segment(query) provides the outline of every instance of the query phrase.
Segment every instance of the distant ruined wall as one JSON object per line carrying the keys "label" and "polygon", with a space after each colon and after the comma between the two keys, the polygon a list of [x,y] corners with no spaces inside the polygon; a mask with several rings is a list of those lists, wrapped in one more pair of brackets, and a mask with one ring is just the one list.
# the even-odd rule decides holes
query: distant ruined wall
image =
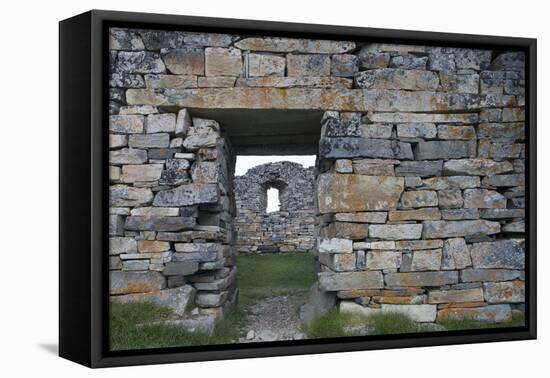
{"label": "distant ruined wall", "polygon": [[[237,233],[236,247],[239,252],[253,252],[257,253],[272,252],[301,252],[308,251],[314,246],[314,223],[315,219],[314,200],[315,194],[313,168],[304,168],[299,164],[285,161],[260,165],[248,170],[246,174],[235,178],[235,195],[237,214],[235,221],[235,226]],[[266,191],[271,187],[279,189],[280,211],[266,213],[267,200]]]}
{"label": "distant ruined wall", "polygon": [[111,295],[122,301],[151,300],[167,305],[186,317],[183,325],[193,330],[202,318],[219,319],[237,294],[234,226],[235,206],[232,187],[234,157],[222,126],[213,121],[188,118],[193,109],[314,109],[326,111],[322,124],[315,187],[315,252],[319,260],[318,287],[321,292],[337,296],[340,310],[353,312],[404,311],[418,321],[467,317],[496,322],[510,319],[512,311],[524,310],[525,164],[525,60],[524,53],[345,41],[329,41],[149,30],[111,29],[110,52],[110,229]]}

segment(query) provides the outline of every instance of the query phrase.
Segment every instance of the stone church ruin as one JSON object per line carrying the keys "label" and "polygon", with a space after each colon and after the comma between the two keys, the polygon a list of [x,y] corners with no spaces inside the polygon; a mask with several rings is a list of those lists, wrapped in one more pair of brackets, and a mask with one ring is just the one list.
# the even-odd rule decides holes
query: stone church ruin
{"label": "stone church ruin", "polygon": [[[391,311],[405,313],[418,322],[468,318],[491,322],[510,321],[513,311],[524,311],[525,219],[525,134],[524,55],[514,52],[341,41],[112,28],[110,44],[110,117],[109,121],[110,229],[110,293],[113,299],[125,302],[149,300],[173,308],[183,328],[210,330],[238,298],[238,253],[309,251],[317,257],[316,287],[312,289],[314,303],[330,304],[345,312],[367,314]],[[318,163],[311,169],[281,162],[260,166],[239,177],[233,177],[236,155],[315,154]],[[278,188],[281,198],[281,212],[265,215],[265,189]],[[294,190],[296,185],[313,195],[305,200]]]}

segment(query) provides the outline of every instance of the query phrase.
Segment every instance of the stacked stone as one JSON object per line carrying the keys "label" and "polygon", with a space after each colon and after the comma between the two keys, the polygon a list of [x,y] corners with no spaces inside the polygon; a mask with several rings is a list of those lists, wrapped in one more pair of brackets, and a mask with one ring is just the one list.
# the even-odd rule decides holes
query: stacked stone
{"label": "stacked stone", "polygon": [[223,313],[224,308],[237,299],[236,273],[232,223],[234,208],[232,180],[234,160],[230,145],[222,135],[219,125],[214,121],[194,118],[192,122],[186,108],[174,113],[162,112],[154,106],[124,106],[119,109],[120,114],[110,116],[110,248],[110,292],[118,301],[129,302],[148,300],[172,308],[176,314],[182,316],[191,311],[195,314],[181,323],[186,328],[202,327],[210,331],[214,323]]}
{"label": "stacked stone", "polygon": [[[387,103],[408,112],[390,112],[387,107],[368,113],[325,112],[320,149],[320,173],[317,179],[318,225],[317,253],[320,263],[319,288],[338,295],[341,311],[366,314],[389,311],[405,313],[420,322],[432,322],[437,319],[468,318],[494,322],[510,321],[513,310],[523,311],[524,295],[524,224],[525,186],[524,163],[523,54],[503,53],[494,59],[490,51],[386,45],[364,47],[358,56],[363,70],[355,75],[356,86],[376,90],[395,90],[392,96],[397,103]],[[422,100],[427,90],[448,94],[493,94],[510,96],[507,101],[484,101],[476,111],[457,113],[454,102],[436,104],[428,114]]]}
{"label": "stacked stone", "polygon": [[[314,243],[314,223],[315,219],[314,200],[314,179],[313,168],[306,168],[296,163],[286,161],[282,162],[270,163],[257,166],[248,170],[245,175],[235,177],[235,196],[237,211],[235,222],[235,228],[237,232],[237,250],[246,253],[301,252],[312,250]],[[280,210],[266,214],[267,200],[266,192],[271,186],[279,190]]]}

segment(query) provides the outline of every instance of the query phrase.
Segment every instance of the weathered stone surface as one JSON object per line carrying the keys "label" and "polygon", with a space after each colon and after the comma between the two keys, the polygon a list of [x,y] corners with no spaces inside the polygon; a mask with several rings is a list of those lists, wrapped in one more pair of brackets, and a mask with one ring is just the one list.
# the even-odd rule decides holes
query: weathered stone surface
{"label": "weathered stone surface", "polygon": [[441,175],[443,168],[443,161],[401,161],[399,165],[395,169],[397,176],[408,176],[406,177],[415,176],[426,177],[428,176]]}
{"label": "weathered stone surface", "polygon": [[409,70],[418,69],[422,69],[422,70],[426,69],[426,65],[427,63],[428,57],[418,57],[414,55],[400,55],[398,56],[392,57],[389,66],[392,68],[400,68]]}
{"label": "weathered stone surface", "polygon": [[501,240],[493,242],[473,243],[470,248],[470,252],[474,268],[479,269],[495,268],[512,269],[524,269],[525,265],[525,253],[523,243],[516,240]]}
{"label": "weathered stone surface", "polygon": [[357,240],[358,239],[365,239],[368,235],[368,224],[357,223],[339,222],[334,222],[321,229],[320,233],[322,236],[344,238]]}
{"label": "weathered stone surface", "polygon": [[335,161],[334,170],[338,173],[353,173],[353,168],[352,161],[348,159],[339,159]]}
{"label": "weathered stone surface", "polygon": [[438,125],[437,130],[437,137],[440,139],[466,140],[476,139],[476,134],[474,126],[464,125],[459,126],[445,125]]}
{"label": "weathered stone surface", "polygon": [[438,205],[441,209],[446,208],[459,208],[463,207],[464,201],[463,202],[462,191],[459,189],[448,189],[446,190],[442,190],[437,192],[438,198]]}
{"label": "weathered stone surface", "polygon": [[350,54],[343,54],[339,55],[333,55],[331,62],[331,73],[333,76],[348,77],[352,77],[356,74],[358,70],[359,60],[356,55]]}
{"label": "weathered stone surface", "polygon": [[141,253],[158,253],[168,251],[170,248],[170,243],[164,241],[148,240],[138,240],[137,243],[138,251]]}
{"label": "weathered stone surface", "polygon": [[144,205],[150,203],[153,199],[153,195],[151,190],[147,188],[136,188],[124,185],[115,185],[110,187],[110,200],[109,202],[110,206],[135,206]]}
{"label": "weathered stone surface", "polygon": [[124,72],[111,72],[109,79],[109,87],[128,88],[141,88],[145,87],[145,83],[142,75],[135,74],[131,74]]}
{"label": "weathered stone surface", "polygon": [[404,250],[416,250],[435,249],[443,247],[443,240],[403,240],[395,242],[395,249]]}
{"label": "weathered stone surface", "polygon": [[388,67],[390,59],[390,54],[386,53],[380,53],[375,51],[371,51],[368,47],[361,49],[358,55],[361,69],[371,69],[384,68]]}
{"label": "weathered stone surface", "polygon": [[192,123],[190,115],[187,109],[182,109],[178,111],[175,127],[175,134],[182,137],[186,136],[189,129],[192,125]]}
{"label": "weathered stone surface", "polygon": [[454,290],[429,290],[428,302],[436,304],[446,303],[469,302],[483,302],[483,290],[480,288],[472,288],[474,289]]}
{"label": "weathered stone surface", "polygon": [[491,175],[484,178],[482,183],[485,185],[497,187],[504,187],[521,186],[525,186],[525,174],[509,174],[507,175]]}
{"label": "weathered stone surface", "polygon": [[318,54],[309,54],[305,55],[287,54],[287,76],[330,76],[330,58],[328,55]]}
{"label": "weathered stone surface", "polygon": [[520,278],[521,271],[517,270],[497,269],[465,269],[461,271],[460,282],[482,282],[509,281],[514,280]]}
{"label": "weathered stone surface", "polygon": [[145,47],[141,38],[137,32],[131,30],[119,28],[109,28],[109,50],[144,50]]}
{"label": "weathered stone surface", "polygon": [[198,161],[193,164],[191,171],[192,181],[197,184],[208,184],[217,183],[221,181],[222,174],[220,165],[218,162]]}
{"label": "weathered stone surface", "polygon": [[109,128],[110,132],[127,134],[142,133],[144,128],[144,117],[140,115],[111,115],[109,118]]}
{"label": "weathered stone surface", "polygon": [[423,209],[407,210],[391,210],[389,213],[389,221],[397,222],[401,221],[414,220],[437,220],[441,219],[441,213],[439,209],[435,208],[421,208]]}
{"label": "weathered stone surface", "polygon": [[164,289],[166,286],[166,279],[158,272],[151,271],[143,272],[132,272],[112,271],[109,273],[110,281],[110,294],[114,295],[152,292]]}
{"label": "weathered stone surface", "polygon": [[360,136],[364,138],[371,138],[388,139],[392,136],[393,125],[387,124],[362,124],[359,126]]}
{"label": "weathered stone surface", "polygon": [[367,89],[399,89],[420,91],[425,90],[433,90],[437,89],[439,82],[438,76],[434,72],[422,70],[408,70],[387,68],[363,71],[355,74],[355,82],[357,87]]}
{"label": "weathered stone surface", "polygon": [[165,132],[168,133],[175,132],[175,128],[176,118],[175,114],[167,113],[163,114],[156,114],[148,115],[146,121],[146,133],[161,133]]}
{"label": "weathered stone surface", "polygon": [[496,222],[492,222],[484,220],[465,220],[463,221],[423,221],[423,237],[427,239],[436,238],[443,238],[469,236],[490,235],[500,232],[500,224]]}
{"label": "weathered stone surface", "polygon": [[137,253],[137,244],[134,238],[128,237],[110,237],[109,240],[109,255],[117,255],[123,253]]}
{"label": "weathered stone surface", "polygon": [[205,68],[206,76],[212,76],[216,77],[221,76],[239,76],[243,67],[241,51],[238,49],[232,48],[210,47],[205,49]]}
{"label": "weathered stone surface", "polygon": [[242,50],[258,51],[281,52],[317,53],[328,54],[335,54],[344,53],[355,49],[355,42],[320,40],[297,39],[274,37],[253,37],[243,39],[235,43],[236,47]]}
{"label": "weathered stone surface", "polygon": [[395,176],[394,165],[398,163],[398,160],[376,159],[353,159],[353,171],[357,174],[377,176]]}
{"label": "weathered stone surface", "polygon": [[511,163],[507,161],[500,162],[484,159],[460,159],[458,160],[451,160],[444,162],[443,171],[445,175],[491,175],[505,173],[513,171],[513,167]]}
{"label": "weathered stone surface", "polygon": [[469,220],[476,219],[480,218],[478,209],[442,209],[441,212],[442,219],[447,220]]}
{"label": "weathered stone surface", "polygon": [[437,311],[437,321],[457,319],[457,320],[468,319],[492,323],[508,322],[512,320],[512,313],[509,305],[491,305],[487,306],[474,308],[448,308]]}
{"label": "weathered stone surface", "polygon": [[520,303],[525,302],[525,285],[524,281],[515,280],[517,281],[499,282],[487,282],[483,284],[483,291],[485,300],[489,303]]}
{"label": "weathered stone surface", "polygon": [[434,177],[423,179],[423,185],[428,189],[438,190],[461,189],[476,188],[480,186],[480,181],[479,177],[471,176],[451,176],[447,177]]}
{"label": "weathered stone surface", "polygon": [[490,66],[490,69],[495,70],[509,70],[524,71],[525,67],[525,54],[522,52],[511,52],[507,53],[501,53],[498,57],[494,59]]}
{"label": "weathered stone surface", "polygon": [[420,239],[422,231],[422,224],[398,224],[394,225],[369,225],[369,236],[372,238],[377,238],[389,240],[416,239]]}
{"label": "weathered stone surface", "polygon": [[122,115],[143,115],[154,114],[158,113],[158,109],[156,107],[147,105],[139,105],[137,106],[121,106],[119,110],[119,114]]}
{"label": "weathered stone surface", "polygon": [[317,239],[317,252],[322,253],[351,253],[353,250],[353,244],[351,240],[339,238],[326,238],[322,237]]}
{"label": "weathered stone surface", "polygon": [[187,33],[183,33],[184,37],[184,43],[190,45],[203,46],[226,47],[239,38],[235,35],[215,33],[191,33],[185,32]]}
{"label": "weathered stone surface", "polygon": [[166,276],[183,276],[190,275],[196,273],[199,269],[199,265],[197,261],[185,261],[181,262],[172,262],[168,263],[162,273]]}
{"label": "weathered stone surface", "polygon": [[457,269],[460,270],[472,265],[469,250],[464,239],[462,238],[452,238],[444,241],[443,248],[443,256],[441,268],[443,270],[453,270]]}
{"label": "weathered stone surface", "polygon": [[124,148],[120,150],[110,151],[109,154],[109,164],[141,164],[147,162],[147,152],[146,150]]}
{"label": "weathered stone surface", "polygon": [[174,216],[178,216],[180,212],[179,208],[173,208],[165,207],[161,208],[157,207],[139,207],[131,210],[130,215],[135,216],[143,216],[147,217],[154,216],[152,217]]}
{"label": "weathered stone surface", "polygon": [[120,51],[117,56],[116,65],[116,71],[121,72],[139,74],[146,74],[151,73],[156,74],[165,72],[165,64],[158,53],[142,51]]}
{"label": "weathered stone surface", "polygon": [[483,123],[479,124],[477,129],[478,137],[483,138],[503,139],[512,140],[525,140],[525,122],[516,122],[514,123]]}
{"label": "weathered stone surface", "polygon": [[382,288],[384,284],[382,273],[378,271],[363,271],[359,272],[348,272],[338,273],[324,272],[318,273],[319,289],[327,291],[333,291],[357,289],[373,289]]}
{"label": "weathered stone surface", "polygon": [[184,159],[167,159],[165,165],[165,169],[162,173],[160,179],[160,185],[179,185],[183,184],[188,180],[189,176],[188,172],[190,165],[189,161]]}
{"label": "weathered stone surface", "polygon": [[200,127],[191,127],[189,128],[187,137],[183,140],[183,145],[187,150],[194,151],[204,147],[215,147],[217,143],[220,138],[219,131],[217,124],[215,125]]}
{"label": "weathered stone surface", "polygon": [[162,164],[143,164],[139,165],[124,165],[122,168],[122,174],[120,180],[121,182],[126,183],[145,182],[158,180],[160,178],[163,166]]}
{"label": "weathered stone surface", "polygon": [[468,157],[476,157],[476,141],[462,141],[454,140],[452,141],[420,141],[416,146],[414,150],[415,160],[450,159]]}
{"label": "weathered stone surface", "polygon": [[126,135],[114,134],[109,134],[109,148],[118,148],[127,146],[127,143],[128,139]]}
{"label": "weathered stone surface", "polygon": [[341,301],[339,307],[339,311],[342,313],[370,316],[375,314],[388,313],[400,313],[405,315],[417,322],[431,322],[435,321],[437,310],[437,306],[428,304],[406,305],[382,304],[380,308],[376,308],[366,307],[351,301]]}
{"label": "weathered stone surface", "polygon": [[502,121],[505,122],[516,122],[525,121],[525,109],[523,108],[506,108],[502,109]]}
{"label": "weathered stone surface", "polygon": [[157,134],[133,134],[129,136],[129,147],[134,148],[162,148],[169,147],[169,140],[170,142],[169,134],[165,133],[159,133]]}
{"label": "weathered stone surface", "polygon": [[[351,89],[353,82],[351,79],[341,77],[323,76],[291,77],[265,76],[264,77],[242,78],[237,79],[236,84],[237,87],[255,87],[290,88],[301,87],[335,89]],[[347,110],[352,110],[351,108]]]}
{"label": "weathered stone surface", "polygon": [[437,130],[435,124],[431,123],[405,123],[397,125],[397,136],[400,138],[435,138],[437,134]]}
{"label": "weathered stone surface", "polygon": [[220,195],[217,185],[213,184],[200,185],[194,184],[184,184],[174,189],[161,191],[156,194],[153,203],[154,206],[170,207],[187,206],[198,204],[210,204],[217,203]]}
{"label": "weathered stone surface", "polygon": [[442,113],[422,113],[384,112],[380,113],[377,112],[370,114],[367,116],[371,122],[403,123],[458,123],[462,124],[477,123],[479,118],[476,113],[458,113],[454,114]]}
{"label": "weathered stone surface", "polygon": [[223,76],[217,77],[198,77],[198,88],[217,88],[230,87],[234,87],[237,79],[235,77]]}
{"label": "weathered stone surface", "polygon": [[385,223],[387,218],[387,212],[359,212],[357,213],[335,213],[335,221],[347,222],[366,223]]}
{"label": "weathered stone surface", "polygon": [[327,174],[319,174],[317,186],[319,211],[322,213],[333,212],[349,212],[369,210],[385,210],[395,208],[404,187],[404,180],[401,178],[378,176],[368,176],[345,174]]}
{"label": "weathered stone surface", "polygon": [[201,293],[197,294],[195,302],[199,306],[205,308],[219,307],[224,304],[228,296],[228,291],[224,291],[219,293]]}
{"label": "weathered stone surface", "polygon": [[185,285],[183,286],[149,293],[124,295],[116,297],[116,301],[123,303],[148,302],[151,302],[157,305],[170,308],[176,315],[184,315],[194,304],[196,290],[190,285]]}
{"label": "weathered stone surface", "polygon": [[264,54],[254,54],[252,53],[247,55],[247,68],[248,76],[254,77],[269,76],[284,76],[286,64],[285,58],[281,56]]}
{"label": "weathered stone surface", "polygon": [[401,196],[399,204],[400,208],[413,208],[434,206],[438,206],[438,200],[437,195],[435,191],[423,190],[418,191],[405,191]]}
{"label": "weathered stone surface", "polygon": [[465,189],[464,192],[464,204],[465,208],[506,208],[507,204],[507,199],[501,194],[495,191],[488,190],[484,189]]}
{"label": "weathered stone surface", "polygon": [[435,272],[421,272],[399,273],[391,273],[385,274],[386,287],[405,287],[409,286],[413,287],[430,286],[439,286],[458,283],[458,271],[437,271]]}
{"label": "weathered stone surface", "polygon": [[196,222],[195,218],[181,217],[152,217],[132,216],[126,217],[125,229],[133,231],[151,230],[152,231],[179,231],[187,229],[192,229]]}
{"label": "weathered stone surface", "polygon": [[181,47],[184,45],[184,33],[180,32],[173,31],[151,30],[142,30],[138,33],[140,34],[145,46],[149,50],[160,50],[164,48],[169,48],[171,49]]}
{"label": "weathered stone surface", "polygon": [[395,270],[399,268],[401,264],[401,252],[371,250],[367,252],[366,257],[366,268],[369,270],[379,270],[390,269]]}
{"label": "weathered stone surface", "polygon": [[418,250],[413,253],[411,262],[410,269],[401,269],[401,271],[436,271],[440,270],[442,258],[442,249],[431,249],[429,250]]}
{"label": "weathered stone surface", "polygon": [[163,54],[163,59],[167,69],[174,74],[183,75],[204,75],[205,71],[205,66],[204,49],[199,47],[187,46],[169,50]]}
{"label": "weathered stone surface", "polygon": [[475,94],[479,93],[479,75],[476,73],[464,73],[456,74],[451,72],[447,72],[441,71],[439,74],[441,85],[441,89],[446,92],[453,93],[451,92],[460,93],[470,93]]}
{"label": "weathered stone surface", "polygon": [[328,267],[332,271],[339,272],[352,271],[356,270],[356,254],[347,253],[345,254],[323,254],[319,255],[319,262],[324,265]]}
{"label": "weathered stone surface", "polygon": [[396,243],[393,241],[372,241],[368,242],[354,242],[353,245],[353,249],[356,250],[364,250],[368,249],[377,250],[392,250],[396,249]]}
{"label": "weathered stone surface", "polygon": [[363,157],[378,158],[401,159],[412,159],[413,156],[410,144],[401,142],[386,140],[359,138],[338,137],[336,138],[325,138],[321,139],[319,149],[321,156],[328,158],[344,158]]}
{"label": "weathered stone surface", "polygon": [[146,87],[151,88],[197,88],[197,75],[145,75],[145,81]]}

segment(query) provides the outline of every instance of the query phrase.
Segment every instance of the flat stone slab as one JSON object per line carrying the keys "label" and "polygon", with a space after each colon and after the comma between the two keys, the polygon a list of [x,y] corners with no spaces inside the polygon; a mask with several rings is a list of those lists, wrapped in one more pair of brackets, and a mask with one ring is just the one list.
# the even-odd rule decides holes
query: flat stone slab
{"label": "flat stone slab", "polygon": [[116,301],[123,303],[150,302],[162,306],[170,308],[174,313],[181,316],[191,307],[193,307],[196,290],[190,285],[186,285],[175,288],[157,291],[149,293],[131,294],[114,297]]}

